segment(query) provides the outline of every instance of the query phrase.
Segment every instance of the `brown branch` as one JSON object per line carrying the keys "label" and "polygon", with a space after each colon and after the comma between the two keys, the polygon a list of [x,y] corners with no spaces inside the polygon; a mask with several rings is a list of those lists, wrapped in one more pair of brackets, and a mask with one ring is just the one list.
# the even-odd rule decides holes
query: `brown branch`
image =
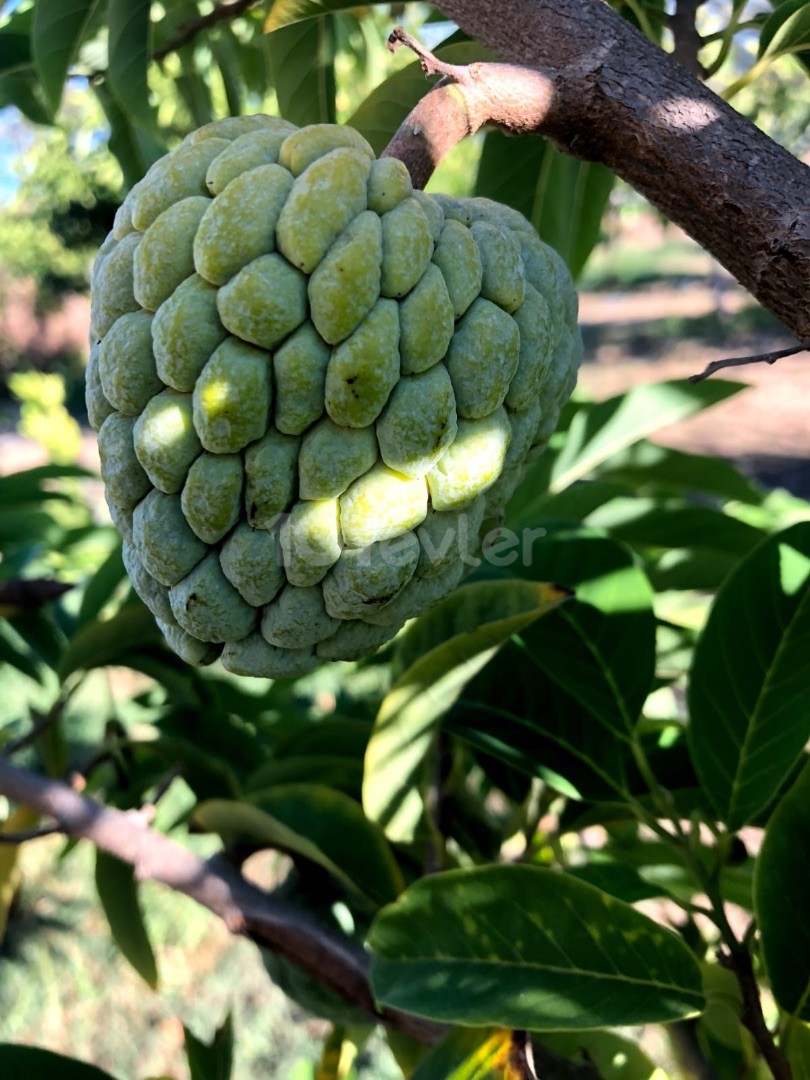
{"label": "brown branch", "polygon": [[750,954],[741,944],[736,950],[718,950],[717,959],[720,965],[734,974],[740,987],[742,998],[742,1011],[740,1020],[750,1033],[775,1080],[792,1080],[793,1073],[790,1064],[776,1045],[772,1034],[766,1024],[762,1010],[759,991]]}
{"label": "brown branch", "polygon": [[712,362],[700,373],[690,376],[688,381],[694,384],[702,381],[718,371],[728,368],[744,366],[762,362],[772,365],[779,359],[810,350],[810,346],[804,345],[799,345],[786,349],[747,356],[721,359]]}
{"label": "brown branch", "polygon": [[61,782],[35,774],[0,758],[0,791],[15,803],[29,807],[53,819],[59,829],[71,837],[88,839],[102,850],[133,866],[138,880],[154,880],[189,896],[223,920],[230,932],[244,936],[290,960],[369,1014],[369,1018],[389,1025],[423,1043],[432,1044],[444,1035],[445,1027],[395,1010],[376,1008],[368,982],[368,955],[362,946],[320,924],[288,904],[270,896],[248,882],[220,855],[205,862],[164,834],[148,827],[140,815],[101,806]]}
{"label": "brown branch", "polygon": [[705,78],[706,72],[699,59],[699,53],[703,42],[696,25],[697,9],[703,5],[704,0],[676,0],[675,10],[669,21],[670,28],[673,34],[673,55],[684,68],[697,78],[701,79]]}
{"label": "brown branch", "polygon": [[16,831],[4,831],[0,828],[0,845],[12,845],[16,846],[30,841],[63,833],[64,831],[60,825],[54,824],[46,824],[28,830]]}
{"label": "brown branch", "polygon": [[508,4],[488,4],[478,0],[438,0],[437,6],[462,29],[509,64],[472,64],[461,78],[456,71],[434,66],[443,79],[411,113],[386,152],[406,162],[417,186],[423,186],[441,156],[461,138],[489,122],[515,133],[544,134],[562,150],[590,161],[601,162],[634,187],[706,249],[788,327],[799,341],[810,341],[810,169],[740,115],[601,0],[513,0]]}
{"label": "brown branch", "polygon": [[158,61],[188,44],[201,33],[221,23],[235,18],[257,4],[259,0],[231,0],[231,2],[218,4],[208,13],[188,21],[180,29],[176,35],[153,53],[152,59]]}

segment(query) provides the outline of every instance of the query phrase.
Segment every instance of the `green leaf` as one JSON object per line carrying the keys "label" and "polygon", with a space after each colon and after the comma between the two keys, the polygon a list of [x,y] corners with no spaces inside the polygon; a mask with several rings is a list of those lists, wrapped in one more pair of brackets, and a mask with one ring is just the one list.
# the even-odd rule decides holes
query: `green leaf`
{"label": "green leaf", "polygon": [[575,590],[575,599],[522,632],[519,644],[509,645],[483,673],[451,717],[450,729],[476,746],[533,775],[540,776],[575,798],[607,798],[623,792],[632,734],[652,684],[655,656],[655,626],[650,585],[625,547],[593,531],[550,531],[534,528],[524,533],[521,575],[556,581]]}
{"label": "green leaf", "polygon": [[[675,381],[640,385],[626,393],[579,409],[572,419],[563,448],[553,460],[549,489],[553,493],[560,492],[577,480],[585,477],[628,447],[669,424],[685,419],[745,389],[745,384],[709,380],[696,384]],[[515,497],[519,500],[523,492],[530,497],[518,502],[518,522],[535,519],[545,497],[545,491],[531,499],[534,482],[531,469]]]}
{"label": "green leaf", "polygon": [[167,150],[156,139],[136,125],[119,105],[116,99],[103,82],[92,85],[110,125],[109,147],[121,166],[127,187],[130,188],[141,179],[151,164],[163,155]]}
{"label": "green leaf", "polygon": [[754,892],[755,911],[771,987],[778,1003],[788,1013],[799,1012],[802,1019],[810,1021],[810,928],[807,917],[810,906],[810,762],[794,785],[783,798],[770,819],[755,869]]}
{"label": "green leaf", "polygon": [[634,868],[615,862],[603,862],[599,863],[591,863],[571,869],[569,873],[571,877],[588,883],[608,894],[629,903],[634,903],[641,900],[652,899],[666,894],[664,889],[645,880]]}
{"label": "green leaf", "polygon": [[101,0],[37,0],[34,9],[32,44],[33,59],[44,94],[54,113],[59,107],[64,83],[70,66],[75,58],[93,14]]}
{"label": "green leaf", "polygon": [[154,953],[147,932],[138,898],[138,886],[132,866],[102,851],[96,850],[95,881],[98,894],[115,942],[126,959],[152,990],[158,989],[158,975]]}
{"label": "green leaf", "polygon": [[0,76],[26,69],[31,70],[32,63],[31,42],[31,30],[35,13],[33,7],[20,11],[15,11],[0,26]]}
{"label": "green leaf", "polygon": [[382,0],[366,0],[359,2],[355,0],[275,0],[267,17],[264,28],[266,34],[301,21],[319,17],[329,13],[370,6]]}
{"label": "green leaf", "polygon": [[[393,135],[410,111],[430,88],[418,61],[406,66],[393,74],[369,94],[347,122],[366,138],[378,155],[384,150]],[[437,48],[435,55],[444,62],[461,65],[492,58],[478,43],[468,42]]]}
{"label": "green leaf", "polygon": [[222,80],[229,116],[240,116],[244,110],[244,89],[241,70],[241,54],[245,51],[243,46],[239,43],[230,26],[226,23],[218,33],[210,37],[209,44]]}
{"label": "green leaf", "polygon": [[354,796],[360,794],[362,782],[362,760],[324,755],[300,755],[271,761],[260,767],[248,778],[247,789],[250,793],[261,792],[277,785],[307,781],[332,788]]}
{"label": "green leaf", "polygon": [[810,1025],[799,1022],[796,1022],[790,1031],[787,1042],[783,1039],[781,1048],[786,1055],[793,1072],[793,1080],[810,1080]]}
{"label": "green leaf", "polygon": [[11,106],[15,107],[28,119],[36,124],[47,125],[52,123],[53,117],[45,101],[33,67],[28,67],[0,76],[0,108]]}
{"label": "green leaf", "polygon": [[160,644],[163,640],[151,614],[142,604],[131,604],[124,608],[112,619],[101,621],[94,620],[81,627],[70,642],[61,659],[58,670],[61,679],[79,669],[89,670],[95,668],[127,663],[127,654],[143,647]]}
{"label": "green leaf", "polygon": [[191,1080],[231,1080],[233,1066],[234,1042],[232,1014],[229,1013],[222,1025],[216,1032],[213,1041],[209,1044],[202,1042],[184,1025],[185,1048],[189,1066]]}
{"label": "green leaf", "polygon": [[689,688],[690,749],[699,778],[717,813],[733,831],[750,821],[772,801],[810,737],[810,522],[803,522],[766,539],[728,578],[716,599],[696,649]]}
{"label": "green leaf", "polygon": [[368,939],[372,951],[371,984],[377,1002],[436,1020],[471,1025],[495,1024],[510,1028],[536,1030],[586,1030],[601,1027],[671,1021],[698,1013],[703,1007],[700,970],[690,950],[680,938],[626,904],[560,872],[520,865],[507,865],[448,872],[421,879],[374,919]]}
{"label": "green leaf", "polygon": [[600,476],[631,485],[642,494],[647,489],[671,491],[681,494],[703,493],[725,501],[736,501],[757,506],[763,503],[765,492],[741,473],[729,460],[715,456],[694,454],[672,449],[642,439],[607,461],[599,469]]}
{"label": "green leaf", "polygon": [[587,523],[594,527],[606,529],[617,540],[638,546],[679,549],[698,549],[717,552],[739,558],[749,553],[763,539],[763,531],[710,507],[691,505],[679,499],[671,499],[664,503],[656,500],[637,497],[615,500],[589,515]]}
{"label": "green leaf", "polygon": [[758,51],[760,57],[767,55],[774,57],[797,52],[804,63],[810,56],[810,2],[806,0],[788,0],[780,4],[765,21],[760,32]]}
{"label": "green leaf", "polygon": [[23,504],[45,501],[55,498],[62,499],[69,498],[64,491],[54,490],[45,486],[46,481],[69,479],[95,479],[95,474],[86,469],[76,466],[45,465],[13,473],[0,478],[0,506],[14,507]]}
{"label": "green leaf", "polygon": [[125,578],[126,574],[122,559],[120,540],[114,545],[113,549],[108,557],[88,583],[84,592],[78,618],[79,626],[83,625],[95,618],[104,607],[121,581]]}
{"label": "green leaf", "polygon": [[115,1080],[110,1074],[76,1059],[67,1057],[41,1048],[3,1043],[0,1046],[0,1071],[7,1077],[25,1077],[25,1080],[63,1080]]}
{"label": "green leaf", "polygon": [[528,218],[544,241],[556,249],[566,261],[574,278],[578,276],[599,238],[602,218],[616,177],[604,166],[574,158],[559,151],[549,142],[536,139],[519,139],[494,131],[487,134],[476,182],[476,195],[507,203]]}
{"label": "green leaf", "polygon": [[332,123],[336,122],[334,57],[335,53],[334,30],[330,17],[321,20],[288,26],[274,32],[267,39],[270,65],[280,113],[282,117],[299,126],[317,123]]}
{"label": "green leaf", "polygon": [[151,51],[151,24],[150,20],[151,0],[108,0],[109,56],[107,79],[111,90],[121,110],[146,132],[157,133],[156,117],[150,101],[147,73]]}
{"label": "green leaf", "polygon": [[35,681],[41,681],[42,672],[36,658],[31,653],[30,649],[25,647],[27,643],[21,642],[19,635],[5,618],[0,617],[0,665],[8,664]]}
{"label": "green leaf", "polygon": [[596,532],[564,532],[535,536],[523,575],[551,579],[575,589],[576,601],[555,613],[545,624],[537,623],[521,636],[534,666],[585,708],[589,716],[620,737],[631,736],[651,685],[654,665],[654,617],[652,609],[652,589],[626,548]]}
{"label": "green leaf", "polygon": [[195,810],[194,819],[202,828],[230,837],[239,837],[264,845],[300,854],[324,868],[344,886],[376,908],[396,897],[403,887],[401,872],[380,828],[367,819],[358,803],[345,794],[319,785],[301,783],[284,785],[252,795],[249,802],[213,800],[204,803]]}
{"label": "green leaf", "polygon": [[381,705],[366,752],[362,802],[370,819],[382,823],[390,839],[410,838],[422,811],[417,789],[420,775],[442,715],[456,701],[464,686],[482,669],[509,638],[568,598],[569,592],[549,585],[512,581],[473,584],[462,587],[409,627],[397,649],[395,662],[402,673]]}

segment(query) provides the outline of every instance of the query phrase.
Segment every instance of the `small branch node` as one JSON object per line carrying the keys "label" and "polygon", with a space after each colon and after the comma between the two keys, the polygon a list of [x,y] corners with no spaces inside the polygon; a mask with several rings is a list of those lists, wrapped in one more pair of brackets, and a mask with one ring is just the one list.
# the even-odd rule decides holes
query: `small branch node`
{"label": "small branch node", "polygon": [[394,26],[387,40],[387,47],[393,54],[399,47],[404,46],[415,53],[426,76],[441,75],[456,82],[461,76],[465,69],[456,65],[445,64],[417,40],[400,26]]}

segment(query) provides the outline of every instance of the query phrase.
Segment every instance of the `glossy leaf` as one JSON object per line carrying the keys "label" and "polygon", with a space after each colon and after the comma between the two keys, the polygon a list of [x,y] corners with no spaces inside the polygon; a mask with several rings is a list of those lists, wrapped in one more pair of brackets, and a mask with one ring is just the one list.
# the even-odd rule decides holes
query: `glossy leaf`
{"label": "glossy leaf", "polygon": [[517,864],[448,872],[421,879],[374,919],[368,940],[372,950],[371,981],[377,1002],[436,1020],[473,1025],[495,1024],[515,1029],[546,1030],[585,1030],[607,1026],[671,1021],[698,1013],[703,1007],[700,970],[690,950],[680,938],[626,904],[562,873]]}
{"label": "glossy leaf", "polygon": [[23,1077],[27,1080],[104,1080],[115,1080],[110,1074],[78,1060],[40,1048],[6,1043],[0,1043],[0,1072],[7,1077]]}
{"label": "glossy leaf", "polygon": [[528,218],[544,241],[554,247],[565,259],[574,277],[579,275],[599,238],[602,218],[616,177],[604,166],[574,158],[559,151],[549,142],[536,139],[519,139],[494,131],[487,134],[476,182],[476,194],[508,204]]}
{"label": "glossy leaf", "polygon": [[151,164],[164,154],[166,149],[151,135],[133,123],[130,117],[119,105],[116,99],[105,84],[101,83],[93,87],[110,125],[109,147],[121,166],[127,187],[130,188],[141,179]]}
{"label": "glossy leaf", "polygon": [[234,1046],[234,1039],[232,1015],[229,1013],[221,1027],[217,1030],[211,1043],[207,1044],[195,1036],[188,1027],[183,1026],[186,1054],[189,1066],[190,1080],[230,1080],[233,1068]]}
{"label": "glossy leaf", "polygon": [[534,215],[537,190],[537,180],[543,162],[547,143],[539,138],[518,138],[494,130],[487,133],[481,155],[475,188],[475,195],[492,199],[510,206],[532,221]]}
{"label": "glossy leaf", "polygon": [[355,0],[276,0],[272,5],[264,26],[265,33],[269,33],[278,29],[301,21],[318,17],[333,12],[370,6],[382,0],[363,0],[359,3]]}
{"label": "glossy leaf", "polygon": [[508,581],[471,584],[459,589],[408,628],[394,656],[398,669],[402,672],[380,707],[365,756],[363,804],[370,819],[381,823],[391,839],[411,838],[422,809],[418,795],[420,775],[442,716],[457,699],[464,686],[480,671],[506,641],[568,598],[570,592],[545,584]]}
{"label": "glossy leaf", "polygon": [[651,588],[628,550],[596,532],[526,530],[520,574],[558,582],[575,589],[575,599],[522,633],[518,644],[510,644],[480,676],[450,718],[449,727],[472,744],[578,798],[612,798],[624,791],[630,739],[650,688],[654,670],[655,634]]}
{"label": "glossy leaf", "polygon": [[63,86],[71,63],[75,58],[93,14],[101,0],[37,0],[34,9],[32,44],[33,59],[42,89],[54,113],[59,108]]}
{"label": "glossy leaf", "polygon": [[107,77],[110,88],[120,108],[139,126],[148,132],[156,132],[156,123],[154,111],[150,105],[147,72],[150,60],[151,45],[150,0],[108,0],[109,60]]}
{"label": "glossy leaf", "polygon": [[127,664],[127,654],[143,647],[157,645],[162,642],[162,637],[149,611],[142,604],[131,604],[122,609],[113,619],[86,623],[71,640],[61,659],[58,672],[62,680],[74,671],[81,669],[85,670],[117,664]]}
{"label": "glossy leaf", "polygon": [[688,494],[699,493],[710,495],[724,501],[731,500],[753,505],[761,505],[765,492],[737,469],[732,462],[720,457],[689,453],[641,440],[602,464],[599,469],[599,475],[619,482],[633,485],[636,490],[654,489]]}
{"label": "glossy leaf", "polygon": [[788,1013],[800,1012],[802,1019],[810,1021],[810,928],[807,917],[810,906],[810,764],[806,764],[795,784],[782,799],[769,821],[755,870],[754,903],[770,983],[777,1002]]}
{"label": "glossy leaf", "polygon": [[32,655],[25,642],[21,641],[19,635],[5,618],[0,617],[0,665],[7,664],[36,681],[40,681],[42,673],[36,657]]}
{"label": "glossy leaf", "polygon": [[88,583],[84,592],[78,618],[79,625],[83,625],[96,617],[108,602],[117,587],[126,575],[122,559],[120,541],[114,545],[111,553]]}
{"label": "glossy leaf", "polygon": [[317,123],[334,123],[336,118],[335,107],[334,32],[330,18],[288,26],[273,32],[266,40],[273,80],[281,116],[299,126]]}
{"label": "glossy leaf", "polygon": [[[696,384],[689,384],[682,381],[639,385],[626,393],[579,409],[572,419],[563,448],[551,461],[550,491],[556,493],[565,489],[577,480],[585,477],[626,448],[664,427],[698,413],[744,389],[746,385],[720,380],[709,380]],[[519,508],[517,518],[521,523],[535,519],[546,493],[520,500],[520,495],[531,493],[535,480],[530,470],[517,494]]]}
{"label": "glossy leaf", "polygon": [[758,51],[760,57],[767,55],[774,57],[788,53],[798,53],[802,59],[810,55],[810,2],[806,0],[787,0],[778,5],[765,21],[760,32]]}
{"label": "glossy leaf", "polygon": [[769,538],[754,551],[727,580],[716,599],[696,649],[689,688],[690,748],[698,775],[718,815],[735,831],[771,803],[810,737],[810,524],[806,521]]}
{"label": "glossy leaf", "polygon": [[113,937],[122,954],[151,989],[157,989],[158,973],[154,954],[145,925],[138,895],[138,886],[132,866],[100,850],[96,850],[95,879],[97,891]]}
{"label": "glossy leaf", "polygon": [[625,547],[594,532],[561,532],[535,536],[522,575],[554,580],[575,590],[575,602],[556,612],[545,625],[538,623],[523,635],[524,645],[535,667],[580,703],[594,719],[623,738],[632,733],[651,684],[654,660],[654,620],[652,610],[652,589]]}
{"label": "glossy leaf", "polygon": [[266,763],[250,776],[247,787],[247,791],[258,793],[281,784],[304,782],[314,783],[359,796],[362,783],[362,760],[335,756],[313,754],[286,757]]}
{"label": "glossy leaf", "polygon": [[[363,134],[378,155],[383,151],[402,122],[410,111],[427,92],[429,88],[420,64],[417,60],[394,73],[370,93],[347,122]],[[437,48],[435,55],[444,62],[461,65],[489,59],[490,55],[477,43],[467,42]]]}
{"label": "glossy leaf", "polygon": [[22,11],[15,10],[0,26],[0,76],[30,68],[32,64],[31,37],[31,30],[35,13],[31,7]]}
{"label": "glossy leaf", "polygon": [[403,886],[401,874],[390,848],[379,827],[365,817],[360,806],[347,795],[319,785],[302,783],[282,785],[253,795],[249,803],[212,800],[198,807],[194,816],[200,826],[224,836],[237,837],[262,845],[297,853],[323,867],[343,885],[375,907],[389,902],[398,895]]}

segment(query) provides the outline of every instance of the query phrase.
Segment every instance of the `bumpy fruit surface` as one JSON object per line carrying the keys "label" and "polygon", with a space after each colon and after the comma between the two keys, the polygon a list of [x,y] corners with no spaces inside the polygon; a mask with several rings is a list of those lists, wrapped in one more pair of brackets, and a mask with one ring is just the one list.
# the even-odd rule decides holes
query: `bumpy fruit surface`
{"label": "bumpy fruit surface", "polygon": [[544,447],[575,382],[581,351],[573,286],[563,262],[516,212],[484,199],[454,200],[413,191],[405,166],[393,159],[377,159],[364,139],[350,128],[322,125],[299,129],[274,117],[256,116],[220,121],[199,130],[153,166],[127,197],[94,266],[87,399],[91,422],[97,430],[108,506],[124,538],[124,561],[135,589],[154,614],[170,646],[192,664],[217,659],[231,672],[275,678],[300,676],[326,660],[354,659],[369,653],[452,590],[469,567],[532,455]]}

